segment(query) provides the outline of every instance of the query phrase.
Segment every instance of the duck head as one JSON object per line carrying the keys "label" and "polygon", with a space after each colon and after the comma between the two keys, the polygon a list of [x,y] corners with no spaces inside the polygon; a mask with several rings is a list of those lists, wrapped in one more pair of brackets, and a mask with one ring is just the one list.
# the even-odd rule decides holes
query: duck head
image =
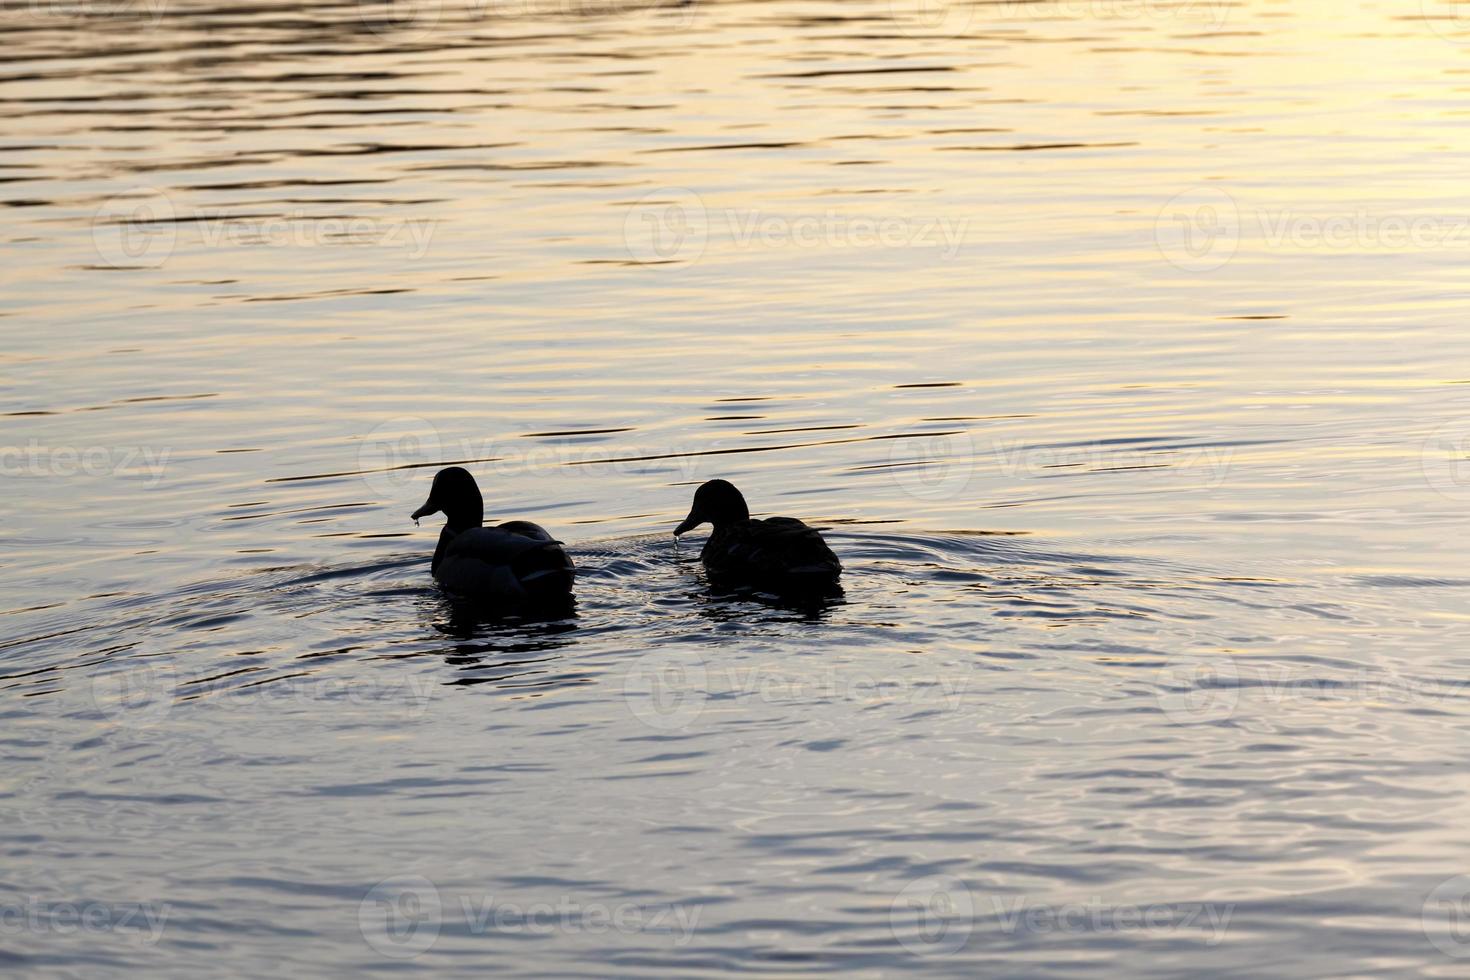
{"label": "duck head", "polygon": [[691,510],[688,516],[674,531],[675,536],[681,535],[705,523],[709,523],[718,528],[724,525],[749,519],[749,511],[745,499],[738,489],[725,480],[716,479],[704,483],[696,492]]}
{"label": "duck head", "polygon": [[410,516],[416,521],[427,515],[442,511],[447,519],[447,527],[455,533],[483,525],[483,498],[473,477],[468,471],[460,467],[449,467],[438,472],[434,479],[429,496],[425,503]]}

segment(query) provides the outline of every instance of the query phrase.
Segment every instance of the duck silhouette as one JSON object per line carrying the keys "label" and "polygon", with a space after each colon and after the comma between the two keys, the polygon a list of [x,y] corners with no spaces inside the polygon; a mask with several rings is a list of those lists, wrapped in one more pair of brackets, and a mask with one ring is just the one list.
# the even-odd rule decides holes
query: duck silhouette
{"label": "duck silhouette", "polygon": [[714,584],[748,586],[780,595],[824,595],[837,591],[842,565],[817,530],[794,518],[782,517],[751,519],[746,501],[740,491],[729,482],[717,479],[705,483],[697,489],[689,515],[674,531],[676,538],[707,522],[714,527],[700,554],[703,562]]}
{"label": "duck silhouette", "polygon": [[443,511],[447,521],[441,532],[431,566],[434,578],[449,592],[471,599],[517,602],[559,602],[571,597],[575,567],[561,544],[539,525],[524,521],[511,521],[491,527],[483,526],[483,497],[471,473],[458,466],[442,469],[436,474],[427,501],[410,516],[416,521],[429,514]]}

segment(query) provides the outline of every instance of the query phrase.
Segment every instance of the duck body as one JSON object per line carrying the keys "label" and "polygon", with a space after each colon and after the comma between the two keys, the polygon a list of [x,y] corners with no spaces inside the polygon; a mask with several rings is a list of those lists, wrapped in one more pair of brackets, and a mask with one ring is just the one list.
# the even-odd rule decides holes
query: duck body
{"label": "duck body", "polygon": [[561,544],[539,525],[521,520],[490,527],[475,527],[456,532],[446,526],[441,532],[432,567],[432,575],[446,590],[465,597],[528,601],[548,601],[565,597],[572,592],[574,565]]}
{"label": "duck body", "polygon": [[782,595],[822,595],[837,592],[842,565],[818,531],[798,519],[786,517],[752,519],[741,492],[724,480],[713,480],[699,487],[689,517],[675,531],[676,537],[706,522],[714,528],[702,550],[701,558],[714,584],[746,586]]}
{"label": "duck body", "polygon": [[561,543],[537,523],[513,521],[490,527],[483,526],[483,500],[471,474],[459,467],[450,467],[437,474],[427,502],[411,516],[415,519],[442,510],[448,519],[440,535],[431,566],[433,577],[448,592],[474,600],[521,603],[556,603],[571,597],[576,568]]}
{"label": "duck body", "polygon": [[761,520],[754,519],[716,527],[702,549],[701,558],[712,580],[721,584],[749,585],[780,594],[822,594],[836,590],[841,571],[841,563],[817,530],[794,518],[775,517]]}

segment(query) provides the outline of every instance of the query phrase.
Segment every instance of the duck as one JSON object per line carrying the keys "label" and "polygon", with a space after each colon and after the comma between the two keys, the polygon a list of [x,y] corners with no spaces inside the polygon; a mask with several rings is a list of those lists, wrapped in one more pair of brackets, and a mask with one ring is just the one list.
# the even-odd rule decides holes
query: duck
{"label": "duck", "polygon": [[836,592],[841,571],[840,561],[817,530],[792,517],[752,519],[744,496],[733,484],[720,478],[703,483],[696,491],[689,515],[674,531],[675,539],[703,524],[712,524],[712,532],[701,550],[701,560],[715,583],[751,586],[759,590],[781,594],[821,595]]}
{"label": "duck", "polygon": [[561,543],[539,525],[525,521],[512,521],[489,527],[483,526],[483,497],[473,476],[460,466],[442,469],[435,475],[427,501],[410,515],[414,521],[440,511],[446,518],[431,564],[432,575],[445,590],[465,598],[518,602],[559,602],[572,595],[575,566]]}

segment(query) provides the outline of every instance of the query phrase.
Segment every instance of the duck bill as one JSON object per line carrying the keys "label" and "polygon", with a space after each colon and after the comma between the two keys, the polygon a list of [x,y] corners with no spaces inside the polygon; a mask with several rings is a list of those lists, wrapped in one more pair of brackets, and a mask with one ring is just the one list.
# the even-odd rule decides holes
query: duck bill
{"label": "duck bill", "polygon": [[417,521],[423,517],[434,513],[438,511],[439,507],[430,500],[427,501],[419,508],[411,514],[411,519]]}
{"label": "duck bill", "polygon": [[700,516],[695,512],[691,512],[689,516],[675,529],[674,534],[676,537],[684,534],[694,529],[704,522],[704,518]]}

